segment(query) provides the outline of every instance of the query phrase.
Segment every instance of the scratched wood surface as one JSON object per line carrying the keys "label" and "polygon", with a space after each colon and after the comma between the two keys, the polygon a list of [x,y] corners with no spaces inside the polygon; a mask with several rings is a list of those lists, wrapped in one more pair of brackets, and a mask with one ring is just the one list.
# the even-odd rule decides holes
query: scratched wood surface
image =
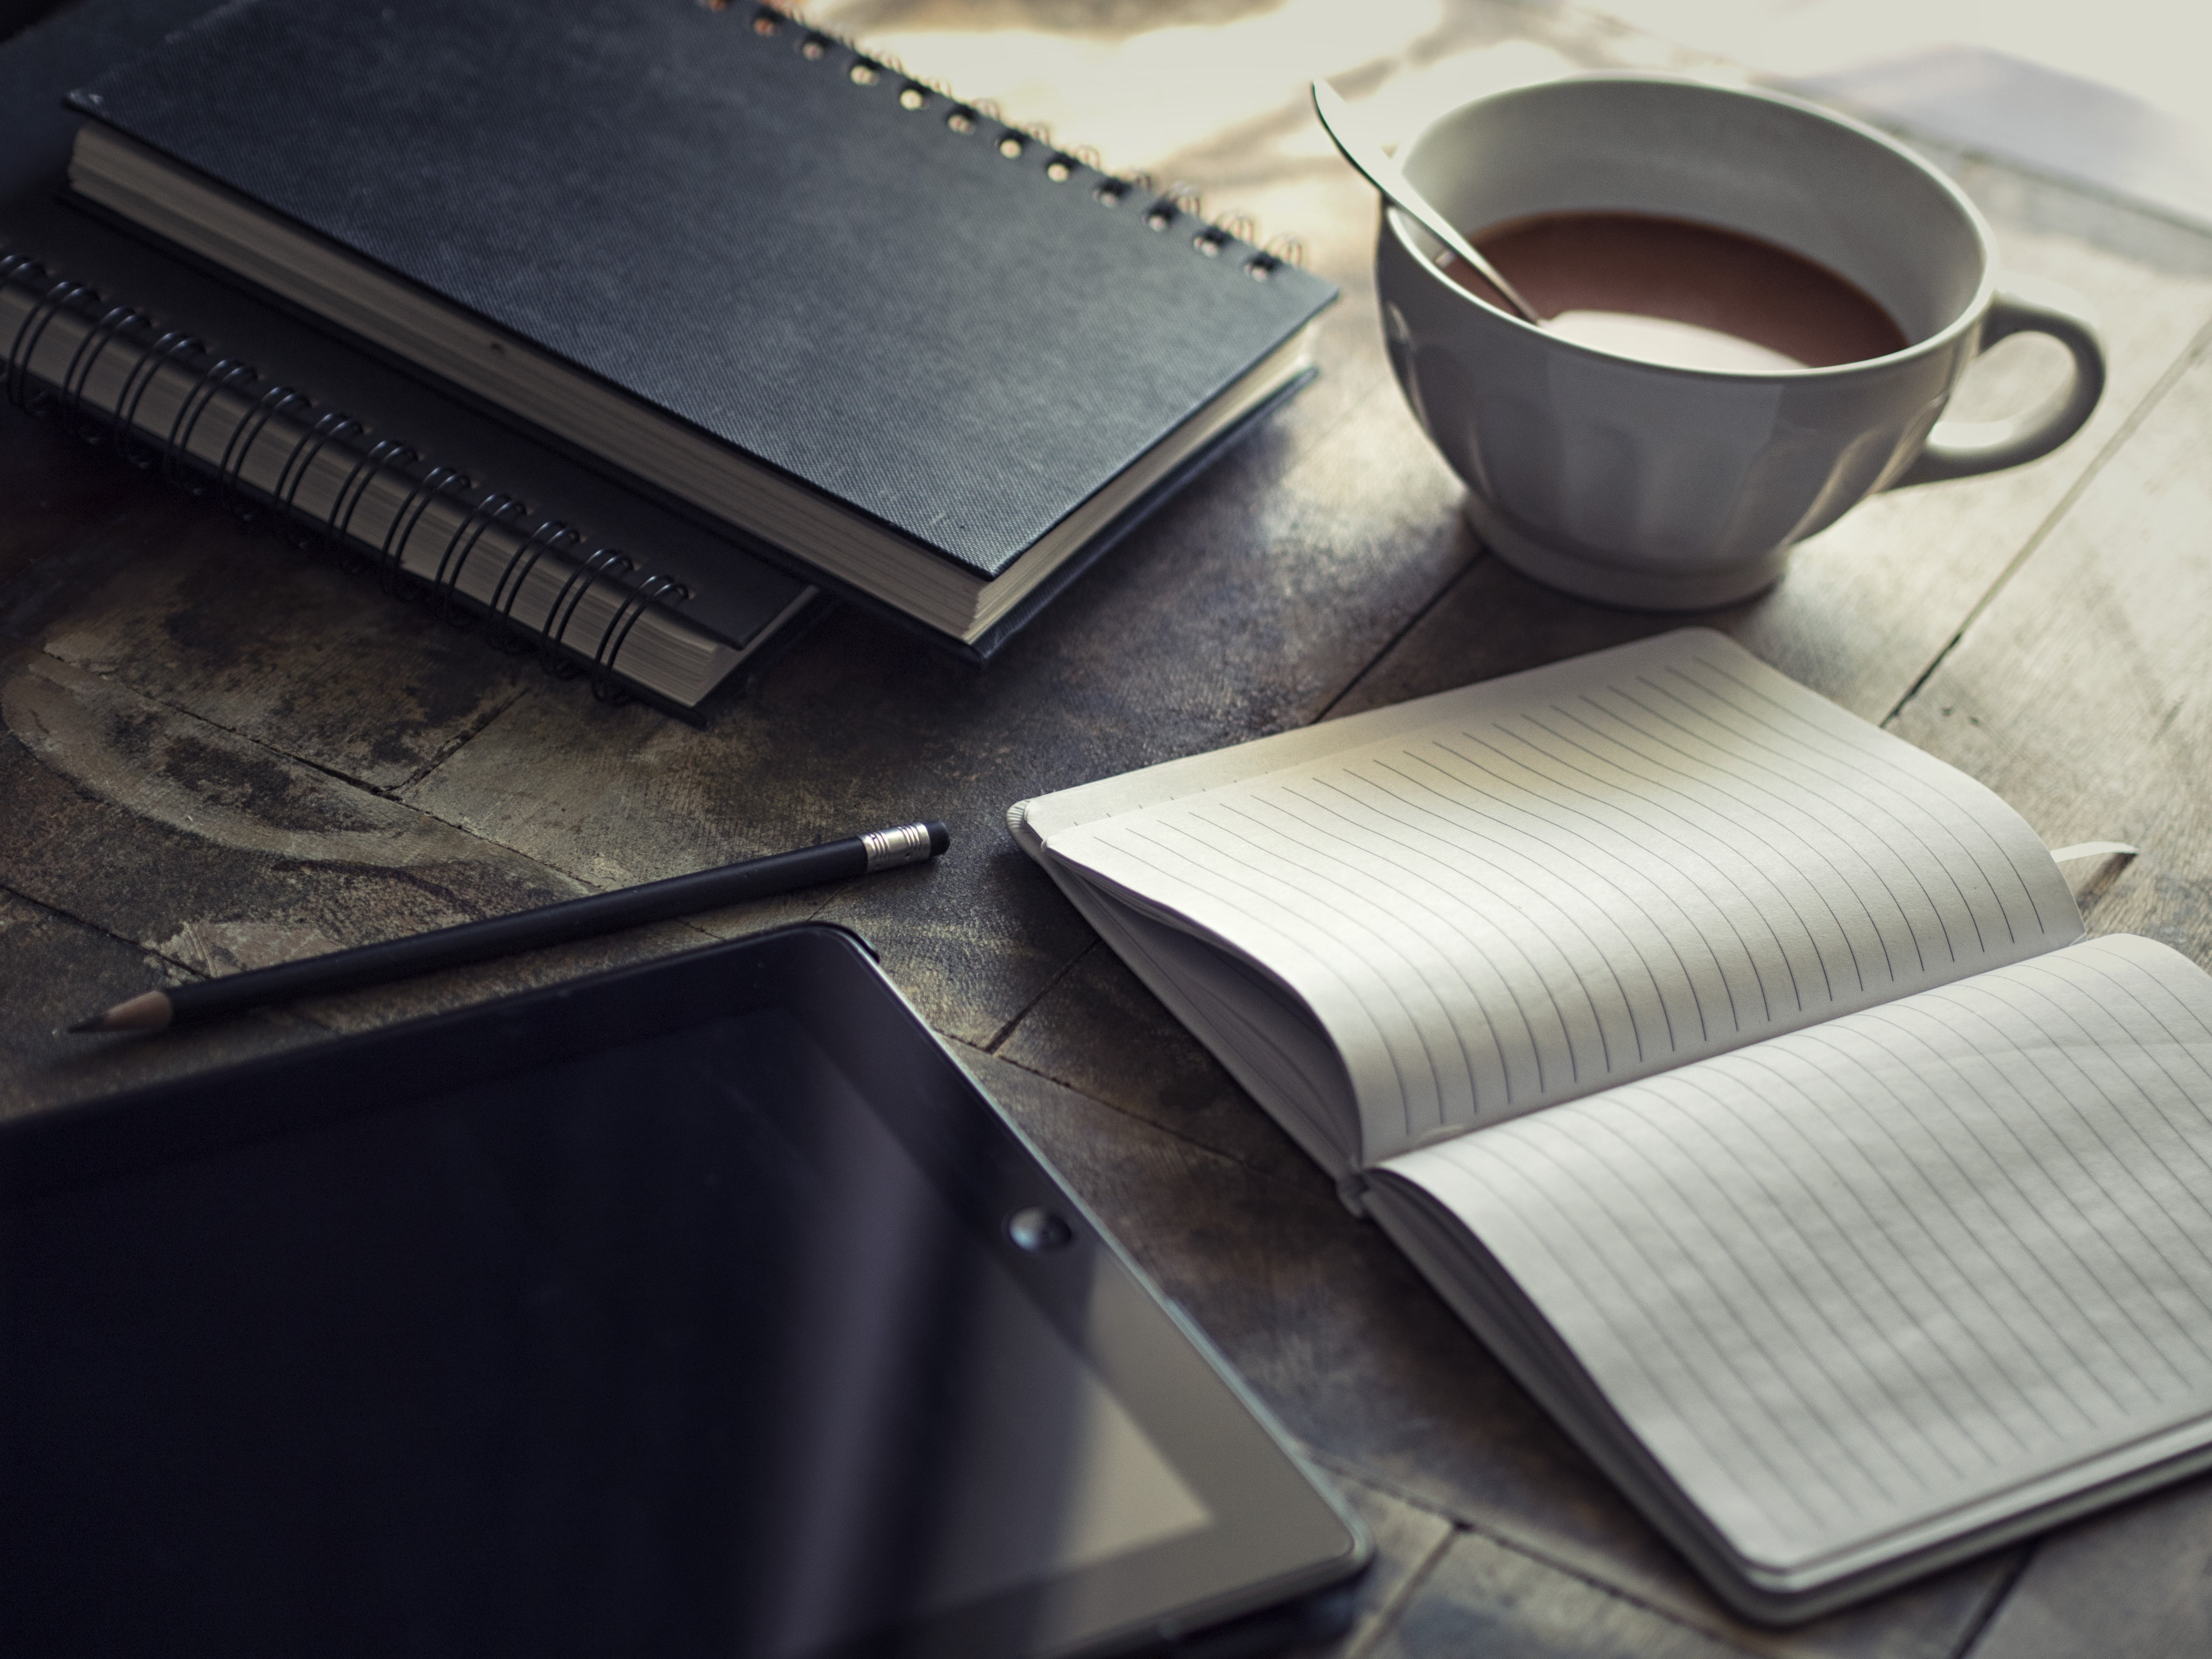
{"label": "scratched wood surface", "polygon": [[[1462,89],[1580,65],[1629,64],[1731,74],[1572,8],[1485,3],[1321,9],[1305,0],[858,0],[819,14],[1077,141],[1298,234],[1346,297],[1323,326],[1322,383],[1164,511],[980,674],[853,614],[836,616],[701,728],[592,701],[335,567],[260,536],[9,410],[0,425],[0,1110],[30,1110],[809,915],[847,922],[877,944],[889,971],[1243,1372],[1370,1522],[1381,1550],[1356,1626],[1333,1655],[2033,1656],[2202,1654],[2212,1640],[2212,1483],[2182,1486],[1802,1629],[1765,1632],[1729,1616],[1387,1246],[1094,938],[1003,833],[1009,802],[1103,775],[1526,666],[1672,625],[1558,597],[1489,559],[1457,520],[1458,487],[1413,425],[1383,365],[1368,266],[1376,210],[1312,131],[1301,83],[1324,68],[1387,129]],[[2134,840],[2142,859],[2074,870],[2092,930],[2148,932],[2212,966],[2212,236],[1986,160],[1923,145],[1990,214],[2010,269],[2073,286],[2102,312],[2114,371],[2104,406],[2076,441],[2029,469],[1876,499],[1802,550],[1778,589],[1708,618],[1787,672],[1984,779],[2052,841]],[[952,823],[956,852],[941,865],[151,1042],[69,1040],[55,1028],[119,992],[471,918],[927,814]],[[2022,342],[1993,353],[1960,397],[1968,416],[2015,409],[2051,383],[2051,356]]]}

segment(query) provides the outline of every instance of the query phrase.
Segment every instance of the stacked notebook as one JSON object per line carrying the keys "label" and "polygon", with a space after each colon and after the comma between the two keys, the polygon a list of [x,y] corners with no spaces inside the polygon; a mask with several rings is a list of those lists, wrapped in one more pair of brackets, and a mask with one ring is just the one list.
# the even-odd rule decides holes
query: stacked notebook
{"label": "stacked notebook", "polygon": [[[605,696],[641,696],[686,714],[794,634],[812,609],[813,585],[445,392],[127,229],[64,191],[67,158],[80,120],[64,104],[64,92],[119,60],[143,53],[206,9],[204,0],[83,0],[0,46],[0,354],[9,398],[195,490],[229,496],[240,510],[340,548],[397,591],[429,600],[454,622],[476,618],[510,647],[537,649],[557,672],[586,672]],[[256,602],[242,573],[240,604]]]}
{"label": "stacked notebook", "polygon": [[2212,975],[2148,939],[2089,939],[2051,856],[2017,814],[1972,780],[1790,683],[1716,633],[1691,630],[1091,785],[1015,807],[1014,833],[1127,962],[1421,1269],[1462,1316],[1727,1598],[1753,1617],[1796,1620],[2212,1462]]}
{"label": "stacked notebook", "polygon": [[83,115],[69,174],[78,194],[544,434],[804,575],[986,656],[1085,562],[1308,376],[1306,328],[1334,289],[1186,211],[770,9],[682,0],[489,0],[459,7],[429,0],[251,0],[227,6],[73,95]]}

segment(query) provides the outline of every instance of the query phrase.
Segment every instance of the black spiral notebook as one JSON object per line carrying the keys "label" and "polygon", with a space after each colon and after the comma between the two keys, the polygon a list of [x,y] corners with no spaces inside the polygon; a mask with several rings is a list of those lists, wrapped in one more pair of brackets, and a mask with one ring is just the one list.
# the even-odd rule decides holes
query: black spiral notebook
{"label": "black spiral notebook", "polygon": [[1074,569],[1310,375],[1304,337],[1334,289],[1188,210],[770,9],[681,0],[490,0],[461,8],[428,0],[249,0],[226,7],[84,89],[70,182],[82,195],[389,350],[872,601],[985,656]]}
{"label": "black spiral notebook", "polygon": [[200,493],[228,498],[241,513],[284,526],[295,539],[331,543],[399,592],[433,601],[453,621],[477,620],[509,647],[537,649],[556,672],[584,672],[607,697],[641,696],[687,717],[716,690],[740,681],[815,600],[814,586],[452,398],[70,202],[63,182],[76,119],[62,103],[66,89],[120,58],[147,50],[205,9],[204,0],[84,0],[0,46],[0,383],[9,400]]}

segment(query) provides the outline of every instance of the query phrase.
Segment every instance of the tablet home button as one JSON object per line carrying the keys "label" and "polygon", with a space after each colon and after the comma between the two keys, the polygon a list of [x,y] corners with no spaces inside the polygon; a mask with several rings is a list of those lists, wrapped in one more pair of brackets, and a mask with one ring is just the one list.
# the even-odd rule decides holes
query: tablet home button
{"label": "tablet home button", "polygon": [[1041,1254],[1060,1249],[1072,1242],[1074,1235],[1067,1222],[1050,1210],[1032,1206],[1018,1212],[1007,1218],[1006,1225],[1008,1236],[1017,1246],[1028,1252]]}

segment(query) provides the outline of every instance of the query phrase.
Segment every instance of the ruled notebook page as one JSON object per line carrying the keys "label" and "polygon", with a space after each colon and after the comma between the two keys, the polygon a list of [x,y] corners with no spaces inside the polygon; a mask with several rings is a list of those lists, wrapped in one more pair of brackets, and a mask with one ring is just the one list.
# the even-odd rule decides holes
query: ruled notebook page
{"label": "ruled notebook page", "polygon": [[[1258,775],[1234,776],[1237,752],[1134,775],[1119,788],[1149,802],[1081,818],[1082,791],[1031,807],[1048,855],[1107,893],[1260,966],[1303,1000],[1341,1051],[1360,1117],[1362,1162],[2051,949],[2081,936],[2077,909],[2047,852],[2017,814],[1972,780],[1789,681],[1717,633],[1688,629],[1428,700],[1420,725]],[[1190,789],[1209,764],[1228,781]]]}
{"label": "ruled notebook page", "polygon": [[1425,1188],[1463,1221],[1561,1335],[1615,1409],[1741,1556],[1784,1568],[1954,1528],[2205,1445],[2212,1430],[2212,979],[2165,946],[2124,936],[2099,939],[1411,1154],[1385,1167]]}

